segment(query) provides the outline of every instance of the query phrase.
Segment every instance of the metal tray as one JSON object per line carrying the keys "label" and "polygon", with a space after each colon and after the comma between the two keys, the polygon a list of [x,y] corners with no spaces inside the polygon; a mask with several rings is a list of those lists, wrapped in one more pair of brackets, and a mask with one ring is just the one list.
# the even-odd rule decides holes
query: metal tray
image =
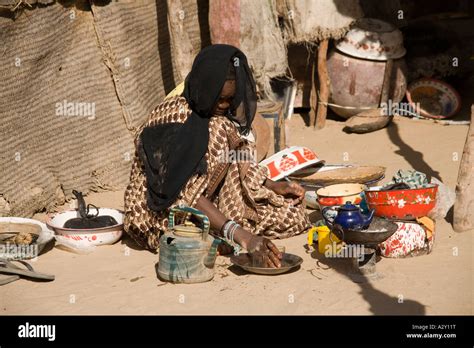
{"label": "metal tray", "polygon": [[293,269],[299,266],[304,261],[301,257],[292,254],[284,253],[281,260],[282,266],[279,268],[273,268],[255,267],[251,265],[251,260],[249,254],[246,253],[231,257],[231,262],[237,266],[249,272],[257,274],[266,275],[273,275],[282,274],[288,272]]}

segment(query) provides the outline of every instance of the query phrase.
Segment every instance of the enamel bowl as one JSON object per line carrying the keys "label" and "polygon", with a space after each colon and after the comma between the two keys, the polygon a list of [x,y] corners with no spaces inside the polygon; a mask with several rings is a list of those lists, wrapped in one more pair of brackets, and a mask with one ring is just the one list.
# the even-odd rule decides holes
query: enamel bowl
{"label": "enamel bowl", "polygon": [[403,33],[390,23],[380,20],[372,18],[361,18],[355,22],[353,26],[347,33],[343,39],[337,41],[336,48],[342,52],[351,56],[359,58],[380,61],[385,61],[389,59],[398,59],[404,56],[406,51],[403,45]]}
{"label": "enamel bowl", "polygon": [[343,205],[347,202],[357,205],[361,203],[364,196],[365,185],[361,184],[356,184],[352,183],[350,184],[342,184],[330,185],[322,188],[316,191],[317,196],[317,200],[321,210],[326,207]]}
{"label": "enamel bowl", "polygon": [[370,209],[375,209],[375,215],[381,217],[405,220],[413,220],[420,217],[425,216],[435,207],[438,185],[433,184],[425,188],[413,189],[391,190],[382,190],[375,188],[370,188],[369,190],[365,191],[366,199]]}
{"label": "enamel bowl", "polygon": [[105,208],[99,208],[99,216],[108,215],[113,217],[119,223],[115,225],[101,228],[89,229],[77,229],[65,228],[63,227],[66,221],[72,218],[80,217],[78,211],[72,210],[64,211],[48,217],[47,224],[57,235],[66,239],[73,244],[75,243],[82,246],[95,246],[113,244],[121,238],[123,231],[123,212],[115,209]]}
{"label": "enamel bowl", "polygon": [[451,117],[458,113],[461,107],[461,98],[458,92],[451,86],[443,81],[431,78],[422,78],[411,83],[408,87],[406,93],[407,100],[417,113],[424,117],[436,119],[443,119]]}
{"label": "enamel bowl", "polygon": [[18,217],[0,217],[1,230],[4,232],[13,231],[18,231],[18,227],[32,226],[27,232],[37,235],[37,239],[31,244],[26,246],[22,245],[12,245],[0,244],[0,258],[10,260],[20,260],[31,259],[37,257],[48,243],[54,239],[54,233],[43,223],[37,220]]}

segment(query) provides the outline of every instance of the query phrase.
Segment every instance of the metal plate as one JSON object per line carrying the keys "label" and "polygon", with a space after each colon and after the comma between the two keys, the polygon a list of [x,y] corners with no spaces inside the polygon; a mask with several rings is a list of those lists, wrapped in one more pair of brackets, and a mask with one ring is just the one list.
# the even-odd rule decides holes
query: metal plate
{"label": "metal plate", "polygon": [[[296,181],[304,188],[308,191],[314,191],[314,192],[326,186],[327,185],[321,184],[317,184],[310,182],[298,180],[294,180]],[[368,187],[372,187],[380,181],[385,178],[385,175],[382,175],[382,176],[376,179],[364,182],[361,183],[365,185]],[[337,184],[341,182],[339,182],[334,183]]]}
{"label": "metal plate", "polygon": [[249,272],[257,274],[266,275],[273,275],[282,274],[287,272],[297,267],[302,264],[303,260],[302,258],[296,255],[285,253],[283,254],[281,262],[282,262],[282,266],[279,268],[273,268],[253,267],[251,264],[251,260],[249,254],[246,253],[231,257],[231,262],[237,266]]}

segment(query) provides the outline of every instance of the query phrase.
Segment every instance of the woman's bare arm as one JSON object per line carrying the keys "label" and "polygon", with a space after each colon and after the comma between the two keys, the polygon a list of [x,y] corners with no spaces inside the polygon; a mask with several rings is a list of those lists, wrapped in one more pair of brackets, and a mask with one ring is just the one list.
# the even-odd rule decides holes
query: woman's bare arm
{"label": "woman's bare arm", "polygon": [[[219,236],[222,236],[220,231],[221,231],[224,224],[228,220],[223,213],[218,210],[218,209],[210,200],[203,196],[201,196],[197,202],[196,208],[201,211],[208,216],[210,222],[211,228],[219,232]],[[248,232],[243,229],[244,228],[239,228],[235,233],[234,240],[245,249],[252,235]]]}
{"label": "woman's bare arm", "polygon": [[[244,248],[250,253],[254,253],[261,252],[268,256],[268,267],[280,267],[281,263],[280,261],[282,256],[274,244],[266,238],[258,236],[255,236],[240,226],[234,233],[234,241]],[[201,196],[197,202],[196,208],[208,216],[212,230],[213,229],[220,232],[217,233],[222,237],[221,232],[222,228],[228,219],[227,219],[223,213],[218,210],[210,200],[203,196]],[[267,254],[265,254],[265,250],[269,250]]]}

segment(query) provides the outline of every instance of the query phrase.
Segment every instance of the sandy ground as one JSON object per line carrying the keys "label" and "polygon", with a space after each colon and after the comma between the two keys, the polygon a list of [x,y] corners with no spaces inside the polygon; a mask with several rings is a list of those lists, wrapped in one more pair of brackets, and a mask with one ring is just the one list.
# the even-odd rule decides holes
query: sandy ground
{"label": "sandy ground", "polygon": [[[212,282],[190,285],[164,283],[157,279],[155,268],[159,256],[139,249],[127,238],[111,246],[102,246],[90,255],[80,255],[54,248],[43,254],[32,264],[40,271],[57,275],[55,281],[47,283],[22,280],[0,287],[0,310],[2,314],[333,314],[473,314],[473,263],[472,252],[473,232],[455,233],[448,221],[440,220],[436,227],[437,240],[432,254],[408,259],[381,259],[376,266],[382,278],[369,283],[355,283],[348,278],[349,260],[327,260],[316,252],[305,250],[306,234],[275,243],[286,246],[286,251],[302,256],[304,261],[300,269],[294,272],[277,276],[263,276],[246,274],[232,266],[228,258],[220,256],[217,261],[216,276]],[[343,123],[328,119],[326,128],[319,132],[305,127],[302,116],[294,115],[288,126],[291,134],[288,144],[309,146],[330,163],[343,163],[345,158],[351,163],[387,166],[387,178],[400,168],[413,168],[439,177],[453,189],[456,183],[458,168],[468,126],[445,126],[398,117],[387,129],[364,135],[349,135],[342,132]],[[102,207],[123,208],[123,191],[90,194],[85,199]],[[44,220],[44,214],[37,214],[35,218]]]}

